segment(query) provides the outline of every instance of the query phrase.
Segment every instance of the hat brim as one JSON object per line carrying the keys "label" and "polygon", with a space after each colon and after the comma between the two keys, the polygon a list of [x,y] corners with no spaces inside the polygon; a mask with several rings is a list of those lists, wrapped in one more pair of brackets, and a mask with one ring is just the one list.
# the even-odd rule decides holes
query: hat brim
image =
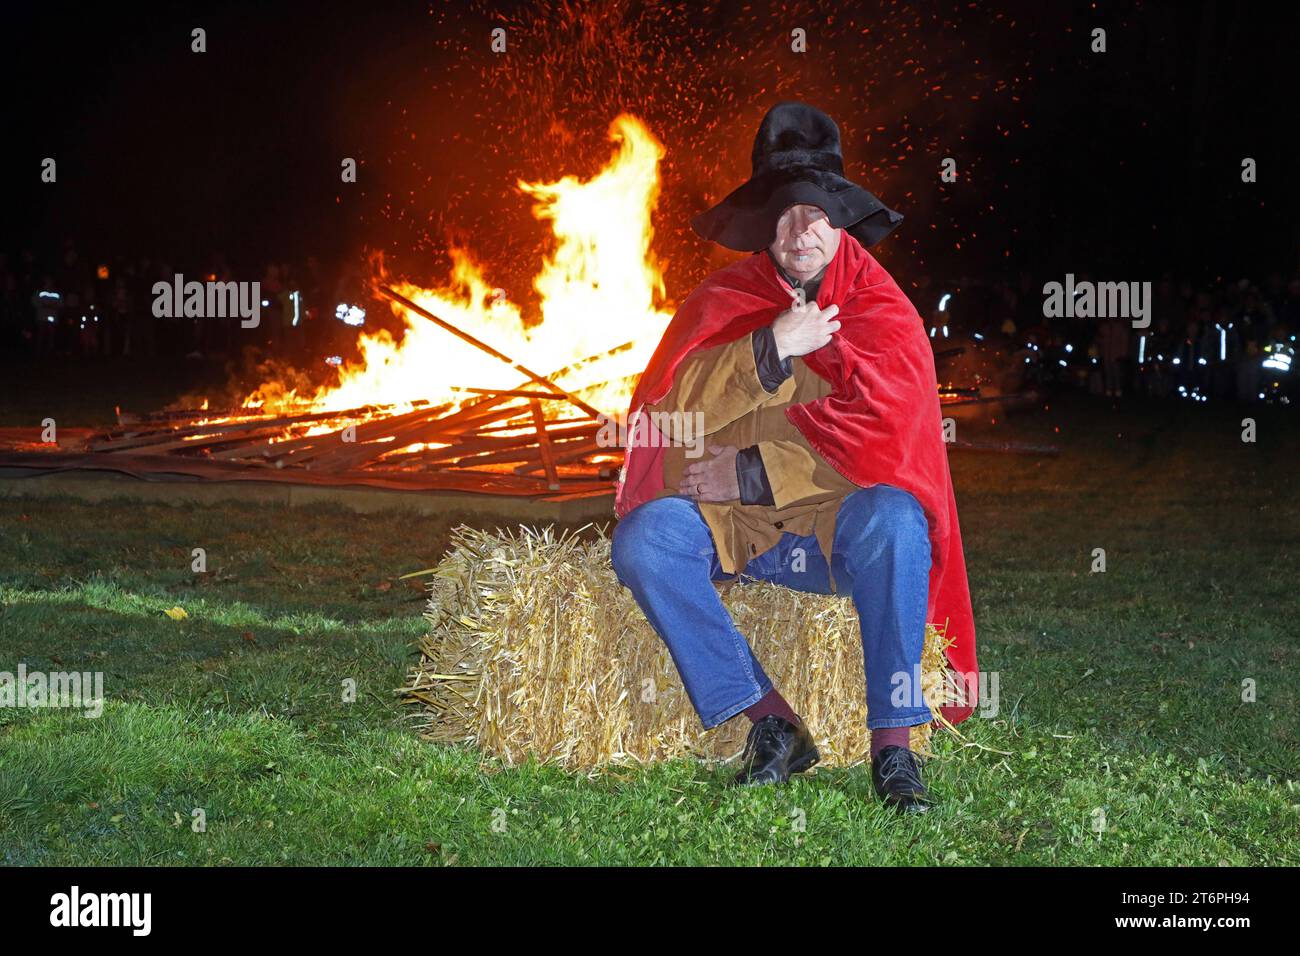
{"label": "hat brim", "polygon": [[800,202],[815,205],[825,211],[832,226],[847,229],[865,248],[885,238],[901,221],[902,215],[888,208],[873,194],[842,176],[823,168],[805,167],[768,172],[746,182],[712,208],[692,218],[691,226],[702,237],[736,251],[755,252],[769,247],[775,239],[777,222],[786,208]]}

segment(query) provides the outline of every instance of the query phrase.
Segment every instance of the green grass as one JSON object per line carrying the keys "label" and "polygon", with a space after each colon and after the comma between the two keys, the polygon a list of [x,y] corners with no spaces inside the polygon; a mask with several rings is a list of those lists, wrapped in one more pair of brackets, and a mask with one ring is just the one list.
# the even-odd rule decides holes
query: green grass
{"label": "green grass", "polygon": [[[736,792],[722,786],[729,769],[685,762],[585,776],[537,766],[482,769],[474,752],[421,742],[395,697],[422,629],[423,592],[396,576],[435,563],[460,515],[439,518],[237,505],[201,508],[119,502],[95,505],[64,497],[0,500],[0,670],[103,670],[108,701],[98,720],[59,710],[0,709],[0,864],[45,864],[905,864],[1251,865],[1300,863],[1299,642],[1297,440],[1287,417],[1263,410],[1258,444],[1241,444],[1239,410],[1171,405],[1147,410],[1079,400],[1020,421],[1000,438],[1061,442],[1059,459],[953,455],[979,632],[981,668],[999,673],[1000,711],[962,724],[963,742],[941,735],[926,774],[940,805],[923,819],[899,819],[874,802],[866,769],[818,772],[779,789]],[[189,570],[193,547],[207,549],[207,574]],[[1107,572],[1089,573],[1097,547],[1106,549]],[[1242,703],[1242,681],[1256,682],[1258,701]],[[205,811],[206,833],[190,828],[194,809]],[[356,680],[356,702],[341,700],[346,679]],[[189,617],[173,621],[162,611],[180,605]]]}

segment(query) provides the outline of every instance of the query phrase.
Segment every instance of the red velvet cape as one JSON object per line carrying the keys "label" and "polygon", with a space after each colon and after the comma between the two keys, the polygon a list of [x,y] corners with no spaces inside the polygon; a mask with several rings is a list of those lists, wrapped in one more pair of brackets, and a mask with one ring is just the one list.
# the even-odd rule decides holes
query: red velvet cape
{"label": "red velvet cape", "polygon": [[[832,393],[816,401],[787,406],[786,415],[824,459],[850,480],[863,487],[885,483],[910,492],[923,507],[930,531],[931,555],[927,619],[951,642],[946,656],[966,694],[967,705],[942,707],[943,716],[955,725],[971,715],[977,683],[975,631],[955,500],[945,447],[932,348],[918,313],[887,272],[854,237],[841,230],[840,245],[825,273],[816,299],[820,307],[838,304],[841,327],[826,346],[802,357],[808,367],[832,385]],[[682,302],[640,379],[629,408],[630,434],[615,500],[615,513],[620,518],[663,488],[663,442],[641,409],[662,399],[670,389],[676,369],[689,353],[727,343],[771,322],[792,303],[789,289],[766,252],[759,252],[711,274]]]}

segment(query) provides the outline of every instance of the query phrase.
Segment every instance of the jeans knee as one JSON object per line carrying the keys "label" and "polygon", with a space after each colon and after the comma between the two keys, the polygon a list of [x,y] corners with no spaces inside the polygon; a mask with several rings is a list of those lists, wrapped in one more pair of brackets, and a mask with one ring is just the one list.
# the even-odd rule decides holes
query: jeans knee
{"label": "jeans knee", "polygon": [[635,508],[616,524],[611,541],[611,563],[620,582],[626,584],[630,575],[634,575],[664,553],[671,546],[673,522],[681,518],[680,512],[683,502],[689,507],[691,503],[672,498],[652,499]]}
{"label": "jeans knee", "polygon": [[927,531],[927,522],[922,507],[911,493],[891,486],[876,486],[877,495],[874,502],[878,517],[883,527],[892,532],[899,533],[911,533],[919,530],[923,532]]}
{"label": "jeans knee", "polygon": [[630,573],[640,564],[645,545],[644,523],[636,518],[635,510],[617,523],[611,538],[611,563],[619,582],[626,584]]}
{"label": "jeans knee", "polygon": [[851,496],[854,514],[857,519],[845,523],[860,536],[895,543],[915,542],[928,544],[928,523],[923,509],[915,497],[905,490],[892,486],[880,484],[857,491]]}

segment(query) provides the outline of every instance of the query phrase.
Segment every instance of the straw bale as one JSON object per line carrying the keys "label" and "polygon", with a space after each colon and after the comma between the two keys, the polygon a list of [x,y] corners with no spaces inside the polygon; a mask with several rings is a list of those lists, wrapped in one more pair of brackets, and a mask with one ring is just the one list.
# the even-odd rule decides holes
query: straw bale
{"label": "straw bale", "polygon": [[[521,526],[518,533],[459,527],[453,531],[452,546],[432,574],[428,608],[429,632],[421,642],[420,659],[401,693],[420,708],[417,720],[424,735],[434,740],[467,742],[510,766],[531,757],[575,769],[683,758],[730,759],[741,752],[750,722],[736,718],[705,732],[691,706],[668,652],[628,590],[617,581],[610,560],[610,542],[601,528],[594,540]],[[759,581],[718,585],[724,603],[773,682],[814,731],[824,766],[848,766],[869,758],[861,639],[855,609],[848,597],[806,593]],[[932,710],[951,697],[940,632],[928,626],[922,662],[923,693]],[[912,748],[928,755],[932,724],[912,728]]]}

